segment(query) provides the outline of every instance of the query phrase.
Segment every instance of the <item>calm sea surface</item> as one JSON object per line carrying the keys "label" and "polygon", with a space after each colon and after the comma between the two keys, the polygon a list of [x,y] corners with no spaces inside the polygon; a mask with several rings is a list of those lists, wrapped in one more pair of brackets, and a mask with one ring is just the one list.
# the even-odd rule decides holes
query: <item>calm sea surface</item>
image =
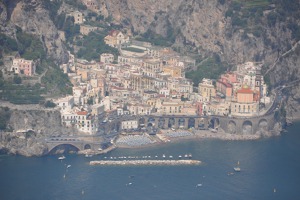
{"label": "calm sea surface", "polygon": [[[199,159],[205,163],[200,166],[148,166],[128,167],[88,166],[88,160],[103,159],[104,155],[90,158],[74,155],[66,155],[65,161],[59,161],[57,156],[48,156],[40,158],[27,158],[19,156],[0,156],[0,200],[46,200],[103,199],[119,199],[164,200],[223,199],[300,199],[300,123],[296,123],[288,128],[288,132],[279,137],[275,137],[256,141],[227,141],[213,140],[191,141],[144,149],[118,149],[104,156],[153,156],[157,155],[161,158],[163,153],[167,156],[172,155],[174,158],[191,152],[194,159]],[[233,175],[228,175],[233,169],[237,162],[240,161],[241,172]],[[67,169],[66,165],[72,165]],[[197,187],[198,183],[202,185]]]}

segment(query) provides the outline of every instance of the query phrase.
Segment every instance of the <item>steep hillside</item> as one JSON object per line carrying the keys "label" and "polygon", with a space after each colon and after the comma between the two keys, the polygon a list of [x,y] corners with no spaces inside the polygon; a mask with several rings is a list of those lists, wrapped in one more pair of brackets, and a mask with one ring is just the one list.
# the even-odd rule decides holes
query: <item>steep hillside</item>
{"label": "steep hillside", "polygon": [[4,0],[0,2],[0,32],[13,38],[16,38],[16,26],[20,27],[22,31],[29,34],[36,35],[43,43],[48,56],[54,58],[56,62],[60,63],[67,60],[67,54],[66,49],[63,44],[59,37],[57,29],[52,21],[49,16],[49,12],[45,6],[41,0],[31,0],[33,1],[25,0]]}

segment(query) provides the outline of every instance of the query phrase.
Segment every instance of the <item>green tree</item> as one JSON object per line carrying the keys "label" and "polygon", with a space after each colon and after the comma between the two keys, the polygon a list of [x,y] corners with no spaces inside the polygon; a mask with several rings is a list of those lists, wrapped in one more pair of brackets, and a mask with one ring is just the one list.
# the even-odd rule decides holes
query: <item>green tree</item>
{"label": "green tree", "polygon": [[56,107],[56,104],[51,101],[47,100],[44,105],[46,108],[52,108]]}
{"label": "green tree", "polygon": [[20,78],[18,75],[15,75],[13,78],[13,82],[16,84],[21,84],[22,82],[21,76]]}

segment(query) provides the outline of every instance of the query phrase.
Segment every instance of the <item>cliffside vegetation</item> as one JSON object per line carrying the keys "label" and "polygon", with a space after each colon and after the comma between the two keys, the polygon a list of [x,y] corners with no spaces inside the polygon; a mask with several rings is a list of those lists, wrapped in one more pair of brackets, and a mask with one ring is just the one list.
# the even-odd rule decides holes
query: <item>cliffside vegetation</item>
{"label": "cliffside vegetation", "polygon": [[222,63],[220,58],[218,54],[215,54],[211,57],[209,57],[201,61],[202,60],[197,60],[196,64],[197,68],[196,70],[192,70],[186,73],[186,77],[193,80],[194,84],[194,85],[196,88],[203,78],[216,79],[218,79],[221,74],[225,72],[228,68],[229,66]]}
{"label": "cliffside vegetation", "polygon": [[8,131],[9,127],[8,128],[7,124],[10,118],[10,109],[7,107],[0,107],[0,131],[3,130],[4,130]]}
{"label": "cliffside vegetation", "polygon": [[16,104],[36,104],[40,103],[44,101],[44,99],[41,95],[51,94],[55,93],[56,95],[63,94],[71,94],[70,85],[71,85],[66,75],[64,75],[57,65],[48,58],[42,42],[35,36],[30,34],[25,33],[18,27],[16,27],[16,39],[7,36],[3,34],[0,34],[1,53],[0,55],[2,60],[4,55],[9,55],[15,52],[19,54],[23,58],[30,60],[34,60],[36,63],[36,73],[39,74],[45,73],[42,79],[42,83],[46,87],[41,87],[41,85],[37,80],[35,84],[28,83],[24,85],[22,80],[35,80],[39,77],[28,77],[15,75],[11,72],[6,71],[5,78],[1,70],[0,83],[0,99],[9,101]]}
{"label": "cliffside vegetation", "polygon": [[119,55],[117,48],[113,48],[104,43],[104,38],[106,35],[102,32],[98,31],[96,32],[92,32],[87,35],[88,36],[83,36],[83,38],[79,39],[76,40],[76,44],[79,49],[77,53],[77,57],[85,59],[90,61],[93,60],[99,60],[99,58],[100,54],[105,53],[111,53],[115,55],[115,56]]}

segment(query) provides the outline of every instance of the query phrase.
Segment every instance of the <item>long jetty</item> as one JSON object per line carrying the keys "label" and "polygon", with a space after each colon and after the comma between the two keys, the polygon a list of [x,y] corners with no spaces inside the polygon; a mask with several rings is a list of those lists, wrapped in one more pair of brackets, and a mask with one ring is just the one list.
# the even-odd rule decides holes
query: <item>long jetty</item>
{"label": "long jetty", "polygon": [[201,163],[201,161],[197,160],[129,160],[115,161],[111,161],[102,160],[98,161],[90,161],[89,165],[108,165],[127,166],[136,166],[161,165],[177,166],[180,165],[200,165]]}

